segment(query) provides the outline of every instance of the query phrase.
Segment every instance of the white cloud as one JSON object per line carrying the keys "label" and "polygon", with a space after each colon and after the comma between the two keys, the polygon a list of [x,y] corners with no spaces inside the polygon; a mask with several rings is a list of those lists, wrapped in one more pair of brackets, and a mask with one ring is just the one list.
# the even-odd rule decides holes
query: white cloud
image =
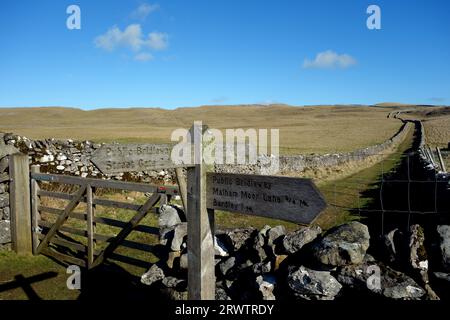
{"label": "white cloud", "polygon": [[303,68],[315,68],[322,69],[343,68],[347,68],[352,66],[357,63],[356,59],[351,56],[347,54],[339,54],[331,50],[326,50],[328,51],[321,52],[317,54],[314,60],[305,59],[303,64]]}
{"label": "white cloud", "polygon": [[161,7],[157,4],[153,4],[143,3],[136,9],[131,13],[131,17],[134,19],[145,20],[149,14],[159,9]]}
{"label": "white cloud", "polygon": [[152,54],[144,52],[142,52],[137,54],[136,54],[134,58],[137,61],[144,62],[149,61],[154,59],[152,58],[154,58]]}
{"label": "white cloud", "polygon": [[95,42],[96,47],[111,51],[119,47],[131,48],[132,50],[139,51],[143,44],[141,26],[138,24],[132,24],[128,26],[122,32],[116,25],[110,29],[104,34],[97,37],[94,42]]}
{"label": "white cloud", "polygon": [[156,50],[162,50],[168,48],[168,36],[166,33],[154,32],[149,33],[147,38],[144,38],[140,24],[131,24],[122,31],[116,26],[113,27],[104,34],[97,37],[94,40],[96,47],[109,51],[112,51],[117,48],[121,47],[131,49],[134,51],[139,51],[144,47]]}
{"label": "white cloud", "polygon": [[168,35],[165,33],[156,32],[152,32],[148,35],[148,39],[146,43],[149,47],[155,50],[162,50],[168,47]]}

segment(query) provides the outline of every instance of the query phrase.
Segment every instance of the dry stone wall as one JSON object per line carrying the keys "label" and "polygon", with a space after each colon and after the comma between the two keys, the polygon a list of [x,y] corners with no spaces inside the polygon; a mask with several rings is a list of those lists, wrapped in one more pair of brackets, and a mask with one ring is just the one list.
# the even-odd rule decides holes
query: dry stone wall
{"label": "dry stone wall", "polygon": [[294,173],[298,175],[309,170],[333,169],[350,164],[357,164],[371,157],[384,154],[393,148],[397,147],[405,138],[407,134],[413,127],[413,123],[406,122],[394,136],[380,144],[359,149],[352,152],[319,155],[317,154],[304,155],[282,156],[279,157],[279,170],[277,173],[271,165],[276,158],[264,155],[259,157],[256,164],[235,166],[233,165],[216,165],[216,171],[221,172],[231,172],[247,174],[290,174]]}
{"label": "dry stone wall", "polygon": [[0,133],[0,250],[4,248],[9,248],[11,241],[11,234],[10,230],[11,226],[10,219],[10,207],[9,184],[10,180],[9,175],[9,155],[18,152],[18,149],[11,145],[5,144],[4,139],[4,135]]}
{"label": "dry stone wall", "polygon": [[[15,147],[21,152],[30,155],[30,163],[40,165],[42,172],[68,174],[86,177],[109,178],[148,182],[162,181],[167,182],[174,181],[174,170],[165,170],[151,171],[113,175],[103,175],[90,161],[92,154],[102,145],[91,141],[59,140],[55,139],[33,140],[21,136],[8,133],[2,135],[3,145]],[[240,165],[216,165],[215,170],[219,172],[226,172],[256,174],[277,174],[300,173],[306,170],[338,167],[349,163],[362,161],[372,156],[381,154],[401,143],[413,125],[412,123],[405,123],[397,134],[383,143],[365,148],[359,149],[352,152],[320,155],[315,154],[305,155],[279,156],[279,172],[274,172],[270,164],[277,160],[273,156],[265,155],[259,157],[256,164]]]}
{"label": "dry stone wall", "polygon": [[[413,225],[403,233],[396,228],[382,237],[370,235],[369,227],[355,220],[323,232],[319,226],[301,226],[296,230],[289,232],[282,226],[265,226],[259,230],[252,227],[216,230],[215,237],[216,300],[250,301],[269,300],[291,301],[296,300],[328,300],[375,299],[379,301],[398,300],[427,300],[448,299],[450,255],[450,227],[446,225],[435,226],[425,229],[419,225]],[[157,289],[169,298],[178,300],[187,298],[187,282],[188,256],[186,222],[182,222],[185,216],[180,207],[171,205],[163,205],[160,209],[160,217],[159,221],[160,233],[161,259],[140,277],[142,283]],[[435,239],[430,235],[439,232],[439,238]],[[431,248],[438,248],[437,253]],[[396,236],[389,236],[397,232]]]}
{"label": "dry stone wall", "polygon": [[95,150],[101,147],[101,144],[95,143],[91,141],[75,141],[70,139],[64,140],[51,139],[39,140],[32,140],[22,136],[7,133],[2,135],[5,146],[13,146],[21,152],[29,155],[30,160],[30,164],[39,165],[41,172],[48,173],[58,173],[85,177],[104,178],[120,180],[151,182],[160,181],[167,182],[173,179],[173,173],[169,170],[164,170],[117,174],[118,175],[104,175],[92,164],[90,160]]}
{"label": "dry stone wall", "polygon": [[[434,154],[433,150],[430,149],[426,142],[425,130],[422,121],[413,121],[418,124],[420,138],[418,148],[420,159],[423,164],[424,170],[428,173],[429,177],[440,180],[444,180],[448,181],[450,179],[450,175],[447,167],[447,172],[442,171],[437,159],[437,155]],[[430,160],[432,156],[435,160]]]}

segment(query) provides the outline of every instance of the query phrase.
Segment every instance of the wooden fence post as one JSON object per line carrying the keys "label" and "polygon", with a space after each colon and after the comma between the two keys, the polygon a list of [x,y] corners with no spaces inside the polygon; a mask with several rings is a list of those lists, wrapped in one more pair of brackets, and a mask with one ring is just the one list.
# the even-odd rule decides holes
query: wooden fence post
{"label": "wooden fence post", "polygon": [[11,182],[10,186],[11,190],[10,196],[11,218],[11,233],[14,250],[20,254],[32,254],[32,237],[30,201],[30,180],[28,155],[22,154],[14,154],[10,156],[10,172]]}
{"label": "wooden fence post", "polygon": [[215,300],[215,275],[214,252],[214,211],[206,208],[206,167],[203,162],[202,149],[202,127],[194,122],[193,133],[194,148],[196,148],[194,155],[195,166],[187,168],[187,210],[188,232],[188,298],[191,300]]}

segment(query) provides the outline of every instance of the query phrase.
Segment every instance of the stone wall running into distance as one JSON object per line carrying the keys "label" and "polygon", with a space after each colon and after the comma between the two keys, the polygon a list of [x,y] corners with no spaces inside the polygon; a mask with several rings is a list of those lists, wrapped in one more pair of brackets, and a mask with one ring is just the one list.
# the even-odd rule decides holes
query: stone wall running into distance
{"label": "stone wall running into distance", "polygon": [[330,172],[338,168],[352,165],[358,168],[358,164],[370,159],[376,157],[380,160],[391,152],[403,142],[409,131],[413,129],[414,125],[410,122],[404,122],[401,128],[394,136],[382,143],[364,148],[358,149],[352,152],[328,154],[320,155],[316,154],[304,155],[279,156],[279,172],[274,172],[270,165],[273,160],[268,156],[260,156],[256,164],[252,165],[216,165],[216,171],[221,172],[249,174],[269,174],[294,175],[301,176],[315,171],[324,170]]}

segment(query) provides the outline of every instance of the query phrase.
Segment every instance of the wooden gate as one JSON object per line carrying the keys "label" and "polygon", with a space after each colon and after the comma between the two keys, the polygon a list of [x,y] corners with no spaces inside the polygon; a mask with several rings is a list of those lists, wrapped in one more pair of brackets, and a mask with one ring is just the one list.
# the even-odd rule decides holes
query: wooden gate
{"label": "wooden gate", "polygon": [[[139,224],[150,211],[156,212],[156,204],[167,202],[168,197],[178,194],[178,187],[172,186],[157,186],[148,184],[76,177],[57,174],[46,174],[37,172],[39,167],[32,167],[31,178],[31,197],[32,235],[33,253],[48,255],[71,264],[75,264],[89,269],[99,265],[108,258],[129,262],[132,258],[113,253],[119,246],[123,246],[139,250],[152,251],[153,245],[129,240],[125,239],[133,231],[137,231],[157,235],[158,228]],[[143,204],[138,204],[102,198],[96,195],[98,189],[109,189],[140,192],[145,193],[148,197]],[[131,210],[137,212],[127,221],[123,221],[104,216],[100,217],[95,214],[97,206],[120,209]],[[96,229],[99,223],[121,229],[118,233],[112,235],[97,233]],[[53,201],[60,205],[64,201],[63,208],[56,208],[47,204],[42,204],[43,197],[47,198],[46,203]],[[68,223],[69,219],[78,222],[78,228]],[[68,190],[61,192],[65,185]],[[62,187],[55,188],[55,184]]]}

